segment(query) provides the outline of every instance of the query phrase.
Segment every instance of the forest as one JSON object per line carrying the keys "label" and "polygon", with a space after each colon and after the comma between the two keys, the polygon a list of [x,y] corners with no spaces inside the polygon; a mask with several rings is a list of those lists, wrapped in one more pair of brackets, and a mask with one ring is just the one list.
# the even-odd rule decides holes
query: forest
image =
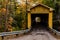
{"label": "forest", "polygon": [[[46,5],[56,10],[54,10],[54,16],[53,16],[53,19],[54,21],[53,22],[55,23],[54,25],[53,28],[57,29],[60,28],[60,27],[57,27],[57,26],[60,26],[60,25],[58,25],[58,22],[60,24],[60,0],[0,0],[0,32],[11,32],[11,31],[19,31],[19,30],[24,30],[24,29],[27,29],[27,9],[29,9],[33,4],[35,4],[35,3],[41,3]],[[56,20],[58,20],[57,22]],[[56,26],[56,27],[54,27],[54,26]],[[56,23],[55,22],[56,21]],[[55,25],[55,24],[57,24]]]}

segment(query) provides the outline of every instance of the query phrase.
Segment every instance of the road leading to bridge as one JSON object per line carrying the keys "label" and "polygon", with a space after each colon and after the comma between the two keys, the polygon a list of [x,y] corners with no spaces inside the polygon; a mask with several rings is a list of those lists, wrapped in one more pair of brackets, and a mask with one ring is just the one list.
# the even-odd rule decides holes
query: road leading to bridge
{"label": "road leading to bridge", "polygon": [[33,30],[32,32],[28,34],[17,38],[11,39],[8,40],[58,40],[50,34],[47,30]]}

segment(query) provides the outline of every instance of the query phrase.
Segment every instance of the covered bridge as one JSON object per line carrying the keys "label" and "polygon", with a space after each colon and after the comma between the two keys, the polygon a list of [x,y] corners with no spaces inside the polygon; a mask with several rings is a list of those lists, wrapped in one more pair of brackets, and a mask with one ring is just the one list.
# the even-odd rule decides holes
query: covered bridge
{"label": "covered bridge", "polygon": [[[35,5],[31,6],[30,10],[28,10],[28,28],[29,28],[33,27],[31,26],[34,19],[35,20],[36,17],[40,17],[41,22],[44,21],[46,25],[47,24],[48,26],[48,27],[52,29],[53,23],[53,11],[54,9],[47,6],[43,4],[33,4]],[[46,23],[46,22],[47,22],[47,23]]]}

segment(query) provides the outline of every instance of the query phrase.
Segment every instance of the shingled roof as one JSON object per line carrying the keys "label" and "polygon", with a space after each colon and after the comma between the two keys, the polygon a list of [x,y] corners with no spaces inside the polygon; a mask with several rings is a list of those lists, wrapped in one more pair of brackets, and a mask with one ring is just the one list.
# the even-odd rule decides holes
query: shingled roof
{"label": "shingled roof", "polygon": [[40,5],[51,10],[52,12],[54,9],[46,5],[39,3],[35,3],[37,4],[33,4],[30,8],[30,10],[34,8],[35,7],[39,6]]}

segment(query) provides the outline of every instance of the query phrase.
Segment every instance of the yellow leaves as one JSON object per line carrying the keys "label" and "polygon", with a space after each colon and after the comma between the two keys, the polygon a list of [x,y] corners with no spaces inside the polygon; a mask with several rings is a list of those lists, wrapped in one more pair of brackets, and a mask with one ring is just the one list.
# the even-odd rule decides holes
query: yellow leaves
{"label": "yellow leaves", "polygon": [[11,17],[9,17],[9,21],[13,21],[13,18]]}
{"label": "yellow leaves", "polygon": [[33,0],[28,0],[28,2],[31,2]]}
{"label": "yellow leaves", "polygon": [[3,1],[7,4],[9,1],[7,0]]}
{"label": "yellow leaves", "polygon": [[20,10],[19,12],[17,9],[16,14],[20,14]]}
{"label": "yellow leaves", "polygon": [[11,17],[9,17],[8,22],[10,24],[12,24],[13,20],[13,18]]}
{"label": "yellow leaves", "polygon": [[18,3],[16,3],[16,6],[18,6]]}
{"label": "yellow leaves", "polygon": [[22,8],[26,8],[26,4],[24,3],[22,4],[21,5]]}
{"label": "yellow leaves", "polygon": [[16,12],[16,14],[20,14],[20,9],[21,8],[17,7]]}
{"label": "yellow leaves", "polygon": [[11,32],[12,32],[12,26],[11,25],[7,25],[8,27],[8,31]]}

